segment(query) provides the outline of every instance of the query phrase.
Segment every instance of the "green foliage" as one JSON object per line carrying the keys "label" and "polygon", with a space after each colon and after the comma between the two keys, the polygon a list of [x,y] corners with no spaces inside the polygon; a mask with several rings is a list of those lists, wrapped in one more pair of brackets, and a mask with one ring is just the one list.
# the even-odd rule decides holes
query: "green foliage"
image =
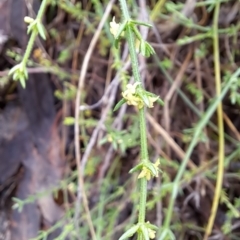
{"label": "green foliage", "polygon": [[34,19],[27,17],[24,18],[25,22],[29,24],[27,30],[27,34],[30,34],[35,32],[35,33],[40,35],[42,38],[42,39],[46,40],[46,36],[45,33],[46,31],[42,23],[41,24],[41,19],[38,18],[34,20]]}
{"label": "green foliage", "polygon": [[107,143],[111,143],[112,147],[116,150],[120,150],[122,153],[126,153],[127,148],[128,149],[139,145],[139,136],[140,138],[139,132],[139,128],[138,126],[139,122],[135,120],[132,126],[128,129],[119,131],[110,127],[106,126],[107,134],[103,139],[99,142],[101,145]]}
{"label": "green foliage", "polygon": [[76,95],[77,90],[75,86],[70,83],[66,82],[64,82],[64,90],[63,92],[59,90],[56,90],[54,94],[55,96],[56,97],[61,100],[65,99],[66,100],[70,100],[74,99],[74,98]]}
{"label": "green foliage", "polygon": [[195,50],[195,57],[198,58],[202,59],[203,58],[207,55],[207,46],[206,42],[202,43],[201,43],[199,47]]}
{"label": "green foliage", "polygon": [[27,48],[24,54],[22,61],[11,69],[9,72],[9,75],[13,75],[13,80],[17,81],[19,80],[24,89],[26,85],[25,81],[27,80],[28,76],[26,65],[34,45],[35,40],[38,34],[45,40],[46,39],[44,26],[43,25],[41,21],[44,13],[47,6],[47,0],[43,0],[39,9],[38,14],[35,20],[26,16],[25,21],[29,24],[27,33],[31,35],[28,42]]}
{"label": "green foliage", "polygon": [[173,65],[172,61],[168,58],[165,57],[162,61],[163,62],[161,62],[163,67],[168,70],[172,69]]}
{"label": "green foliage", "polygon": [[232,226],[233,220],[240,217],[239,210],[238,210],[240,206],[240,200],[237,198],[234,199],[234,204],[231,203],[228,198],[226,192],[225,193],[223,189],[222,191],[221,200],[220,198],[221,203],[225,203],[228,209],[226,216],[226,219],[221,229],[222,229],[223,233],[227,235],[231,233]]}
{"label": "green foliage", "polygon": [[[97,120],[93,119],[94,118],[91,118],[87,119],[82,120],[81,118],[79,124],[88,128],[89,127],[95,127],[97,124]],[[63,122],[64,125],[69,126],[74,125],[75,121],[75,118],[73,117],[66,117]]]}
{"label": "green foliage", "polygon": [[96,157],[92,157],[91,160],[92,161],[88,161],[85,168],[84,175],[87,176],[94,176],[94,174],[101,161],[101,158],[98,156],[94,156]]}
{"label": "green foliage", "polygon": [[[240,105],[240,94],[239,90],[240,84],[240,77],[236,77],[232,83],[230,87],[230,100],[233,105]],[[227,71],[224,76],[224,79],[225,85],[231,76],[231,72]]]}
{"label": "green foliage", "polygon": [[128,29],[134,33],[134,37],[137,39],[139,44],[135,45],[135,50],[136,52],[140,52],[143,56],[148,57],[149,57],[155,53],[155,52],[151,45],[143,39],[138,29],[137,28],[138,25],[146,26],[147,27],[151,27],[151,25],[143,22],[133,20],[129,18],[122,22],[124,23],[116,23],[115,20],[115,16],[110,24],[110,30],[113,35],[114,35],[115,41],[115,47],[118,48],[119,42],[123,36],[127,35],[127,33],[125,33],[126,29]]}
{"label": "green foliage", "polygon": [[[183,142],[187,143],[191,142],[192,139],[196,130],[196,125],[194,128],[184,129],[183,132]],[[208,139],[205,133],[206,132],[202,132],[199,136],[198,138],[198,142],[202,142],[204,143],[208,142]]]}
{"label": "green foliage", "polygon": [[[127,84],[126,89],[122,94],[123,97],[129,105],[138,106],[140,123],[139,127],[140,135],[141,161],[133,170],[142,170],[139,175],[140,189],[140,194],[138,218],[138,223],[129,228],[120,238],[120,240],[126,239],[136,234],[138,238],[147,240],[155,238],[155,232],[152,227],[152,225],[145,221],[147,196],[147,180],[149,180],[153,177],[158,177],[158,163],[152,164],[149,160],[148,155],[147,142],[146,123],[145,106],[150,108],[153,107],[153,103],[159,98],[152,93],[148,92],[143,88],[139,71],[137,56],[137,52],[140,52],[143,56],[148,57],[156,52],[154,50],[142,37],[136,26],[140,25],[149,27],[149,24],[137,21],[131,19],[128,10],[127,4],[125,0],[120,0],[120,2],[123,18],[122,23],[116,23],[114,18],[110,25],[110,30],[115,39],[115,45],[117,48],[122,37],[125,37],[128,43],[134,78],[135,82],[133,85]],[[139,43],[136,46],[135,37]]]}
{"label": "green foliage", "polygon": [[189,92],[193,95],[194,95],[195,99],[195,101],[198,105],[201,101],[202,103],[203,97],[203,92],[199,89],[197,88],[196,84],[192,83],[188,83],[186,87]]}
{"label": "green foliage", "polygon": [[67,49],[62,50],[59,55],[57,59],[57,62],[61,64],[64,63],[72,57],[71,54],[70,50],[66,48]]}
{"label": "green foliage", "polygon": [[75,19],[80,20],[86,16],[86,12],[83,11],[80,3],[73,4],[71,1],[67,0],[62,0],[60,1],[54,0],[49,1],[51,2],[52,6],[53,6],[57,5],[59,8],[63,10],[67,13],[74,18],[77,18]]}
{"label": "green foliage", "polygon": [[[153,239],[154,231],[160,230],[156,233],[158,239],[177,239],[174,233],[181,232],[183,227],[194,230],[198,227],[191,223],[183,225],[173,213],[174,203],[182,187],[200,175],[216,181],[217,174],[217,166],[202,171],[186,169],[186,165],[196,144],[200,142],[205,143],[210,140],[203,130],[206,124],[210,124],[210,119],[220,101],[229,94],[229,99],[233,105],[240,105],[240,99],[239,86],[240,88],[239,68],[234,72],[227,66],[230,70],[222,70],[224,83],[222,95],[218,98],[210,97],[209,106],[203,115],[194,105],[204,101],[204,90],[198,89],[197,84],[193,82],[187,83],[186,88],[194,98],[193,104],[186,100],[186,106],[195,108],[194,112],[201,118],[193,128],[184,130],[182,141],[189,144],[184,159],[178,160],[161,158],[161,189],[155,182],[155,178],[151,183],[152,189],[147,188],[146,181],[141,181],[138,192],[132,187],[137,185],[135,176],[143,175],[147,179],[150,175],[150,180],[159,173],[159,169],[149,159],[145,143],[140,142],[140,134],[144,135],[144,123],[140,114],[141,108],[136,111],[139,115],[124,115],[124,125],[129,126],[124,130],[117,130],[111,125],[115,117],[110,115],[106,124],[106,135],[99,141],[100,145],[111,145],[116,152],[117,156],[109,167],[110,169],[107,173],[99,190],[100,197],[97,202],[91,209],[91,214],[98,239],[111,240],[119,227],[128,229],[119,239],[128,239],[136,233],[140,239]],[[148,23],[139,22],[125,16],[121,23],[114,23],[117,30],[114,35],[115,39],[109,34],[109,26],[107,22],[98,43],[98,52],[103,56],[107,56],[114,41],[118,49],[111,48],[113,58],[112,69],[119,70],[123,65],[119,57],[121,52],[120,45],[124,40],[131,38],[128,42],[132,57],[134,51],[146,57],[152,56],[154,51],[150,44],[143,39],[138,29],[139,25],[150,27]],[[27,77],[26,66],[44,66],[47,72],[51,72],[63,80],[63,90],[55,90],[55,98],[69,101],[75,98],[77,89],[73,82],[69,83],[66,79],[78,79],[78,75],[68,72],[59,66],[67,62],[72,56],[72,43],[70,46],[62,50],[54,63],[45,58],[40,63],[23,57],[15,52],[8,52],[8,56],[20,63],[8,73],[13,75],[13,79],[19,81],[24,88]],[[197,24],[192,18],[186,18],[182,12],[184,4],[179,2],[166,1],[161,10],[155,17],[170,20],[169,15],[173,21],[191,30],[186,32],[190,35],[184,35],[175,42],[180,45],[184,45],[192,43],[197,44],[193,56],[202,61],[209,56],[209,52],[212,47],[211,39],[213,34],[211,27]],[[97,24],[103,13],[103,3],[96,0],[91,1],[94,7],[94,12],[85,10],[80,3],[74,4],[68,0],[50,0],[51,6],[57,6],[80,24],[80,20],[84,23],[86,30],[85,34],[93,33]],[[80,237],[84,240],[89,238],[89,227],[86,223],[86,215],[84,211],[79,220],[80,228],[76,229],[73,221],[74,207],[71,207],[64,217],[48,230],[39,232],[38,236],[33,240],[47,239],[48,235],[60,226],[64,231],[55,239],[64,239],[70,234],[73,239]],[[164,207],[164,225],[159,229],[144,220],[141,224],[136,216],[142,213],[142,207],[138,201],[142,193],[148,194],[148,201],[143,205],[148,210],[154,210],[159,202],[163,200],[169,204]],[[118,187],[119,181],[122,177],[119,168],[120,159],[122,155],[126,156],[127,150],[140,145],[145,155],[141,155],[141,162],[131,169],[130,173],[137,172],[137,174],[132,174],[130,180],[125,182],[123,186]],[[114,111],[119,110],[122,105],[129,102],[138,104],[143,103],[143,107],[153,107],[153,97],[162,106],[162,100],[155,95],[143,89],[140,80],[130,97],[125,94],[115,107]],[[240,200],[236,199],[228,199],[226,193],[222,191],[221,203],[228,209],[225,222],[221,231],[231,239],[231,229],[233,220],[239,217]],[[22,210],[25,205],[36,201],[45,194],[53,193],[60,189],[70,188],[73,193],[77,192],[76,172],[73,172],[71,180],[65,179],[56,189],[50,189],[46,192],[31,196],[24,200],[14,199],[14,209]],[[90,193],[91,182],[98,172],[105,160],[93,152],[87,163],[83,173],[86,178],[85,186]],[[87,111],[81,112],[86,118],[80,118],[79,123],[83,130],[80,137],[85,140],[89,137],[84,131],[92,132],[93,128],[97,126],[98,122],[97,118],[91,117],[91,110],[89,117]],[[28,18],[24,19],[29,23],[28,32],[38,34],[44,39],[48,36],[44,27],[39,20]],[[176,64],[168,56],[162,58],[160,64],[161,71],[168,80],[170,74],[165,70],[175,71]],[[126,202],[133,202],[133,208],[131,216],[121,226],[118,221]],[[239,31],[238,24],[218,30],[222,36],[231,36],[236,39]],[[119,72],[123,93],[128,89],[127,85],[130,78],[129,72],[123,70]],[[215,5],[216,0],[198,1],[196,7],[206,6],[209,12]],[[63,124],[67,126],[73,126],[76,119],[70,116],[64,119]],[[57,29],[51,28],[48,35],[56,39],[61,36]],[[226,168],[233,159],[232,155],[227,155],[225,161]],[[232,67],[235,55],[239,53],[239,49],[232,53],[231,61]],[[138,80],[139,70],[133,69],[134,78]],[[127,1],[130,8],[136,5],[135,1]],[[3,77],[0,81],[6,82],[9,77]],[[115,8],[116,15],[119,16],[119,9]],[[200,228],[196,230],[203,233],[204,229]],[[181,89],[176,90],[182,96]],[[237,149],[233,154],[237,157]],[[125,189],[131,191],[126,194]],[[141,129],[138,128],[141,121]],[[83,152],[86,146],[84,142]],[[190,65],[188,71],[192,70]],[[171,180],[176,176],[175,181]],[[137,13],[137,8],[133,10]]]}

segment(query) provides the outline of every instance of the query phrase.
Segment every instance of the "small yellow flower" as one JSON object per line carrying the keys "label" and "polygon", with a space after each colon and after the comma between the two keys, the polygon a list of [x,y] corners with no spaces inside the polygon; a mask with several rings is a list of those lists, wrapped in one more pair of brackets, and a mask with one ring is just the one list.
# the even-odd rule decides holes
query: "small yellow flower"
{"label": "small yellow flower", "polygon": [[158,101],[156,100],[160,97],[156,96],[158,97],[149,97],[151,96],[148,97],[149,103],[148,107],[151,108],[153,108],[153,103],[156,101]]}
{"label": "small yellow flower", "polygon": [[141,52],[140,51],[140,43],[141,43],[138,38],[137,40],[136,38],[135,43],[135,48],[137,53]]}
{"label": "small yellow flower", "polygon": [[160,164],[160,160],[158,159],[153,165],[156,170],[157,174],[155,175],[153,175],[153,174],[147,167],[143,166],[142,170],[138,176],[138,179],[143,178],[145,177],[148,181],[152,178],[150,177],[158,177],[158,173],[159,171],[158,167]]}
{"label": "small yellow flower", "polygon": [[24,18],[24,22],[28,24],[32,23],[34,20],[34,19],[28,16],[25,16]]}
{"label": "small yellow flower", "polygon": [[114,37],[115,38],[116,38],[118,31],[120,27],[120,23],[116,23],[115,19],[115,15],[112,20],[112,22],[110,22],[110,31]]}
{"label": "small yellow flower", "polygon": [[160,163],[160,159],[159,159],[153,164],[155,168],[157,171],[158,172],[159,167]]}
{"label": "small yellow flower", "polygon": [[144,104],[142,100],[142,99],[139,98],[139,97],[131,95],[129,95],[127,99],[127,104],[130,105],[137,106],[140,110],[144,105]]}
{"label": "small yellow flower", "polygon": [[138,179],[146,177],[145,178],[148,180],[152,179],[151,178],[151,172],[145,167],[144,166],[138,177]]}
{"label": "small yellow flower", "polygon": [[138,82],[133,83],[135,84],[128,84],[126,85],[126,89],[123,93],[123,94],[124,99],[126,95],[127,98],[128,95],[132,95],[136,93],[136,87],[141,84]]}
{"label": "small yellow flower", "polygon": [[111,135],[107,135],[109,136],[107,138],[108,142],[112,142],[113,140]]}
{"label": "small yellow flower", "polygon": [[142,109],[144,107],[144,103],[142,99],[139,98],[138,105],[137,104],[138,108],[138,109]]}
{"label": "small yellow flower", "polygon": [[155,239],[156,231],[153,230],[149,228],[147,229],[148,231],[150,240],[151,239]]}
{"label": "small yellow flower", "polygon": [[123,92],[122,93],[123,98],[127,100],[127,104],[130,105],[137,106],[140,110],[144,105],[143,100],[139,97],[133,94],[136,94],[136,87],[140,84],[139,82],[135,82],[132,86],[132,84],[127,84],[126,88],[128,88]]}
{"label": "small yellow flower", "polygon": [[127,100],[127,104],[130,105],[137,106],[138,104],[138,97],[136,97],[132,95],[128,95],[127,99],[125,100]]}

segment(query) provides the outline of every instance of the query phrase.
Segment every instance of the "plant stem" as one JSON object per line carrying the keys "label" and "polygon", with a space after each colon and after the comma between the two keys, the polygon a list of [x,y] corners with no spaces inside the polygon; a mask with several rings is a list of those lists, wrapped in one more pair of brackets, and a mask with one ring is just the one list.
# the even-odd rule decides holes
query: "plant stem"
{"label": "plant stem", "polygon": [[[130,55],[132,66],[133,75],[136,82],[140,82],[141,83],[141,87],[143,88],[141,79],[140,74],[137,56],[135,48],[135,39],[133,29],[127,23],[125,31],[127,42],[128,42]],[[143,162],[147,162],[148,160],[147,137],[146,130],[146,120],[145,109],[144,107],[141,109],[139,109],[140,129],[141,154],[141,161]],[[146,210],[147,188],[147,179],[145,178],[141,178],[140,181],[140,194],[139,211],[138,222],[140,223],[144,223],[145,221]],[[120,0],[120,2],[124,18],[124,20],[130,20],[130,16],[128,10],[127,5],[125,0]]]}
{"label": "plant stem", "polygon": [[[146,119],[145,112],[144,108],[139,110],[140,124],[140,131],[141,149],[141,161],[144,162],[148,161],[147,139],[146,134]],[[141,178],[140,181],[140,193],[139,212],[138,221],[139,223],[143,223],[145,222],[146,208],[147,190],[147,179],[145,178]]]}
{"label": "plant stem", "polygon": [[201,134],[202,130],[207,124],[209,120],[217,108],[219,104],[227,93],[230,88],[232,84],[240,74],[240,68],[238,68],[229,80],[222,90],[221,93],[207,110],[204,115],[202,119],[201,119],[196,127],[196,131],[195,132],[192,140],[186,152],[186,154],[183,160],[180,168],[174,181],[173,185],[173,189],[170,201],[169,203],[163,228],[166,229],[170,229],[170,224],[172,216],[174,204],[177,194],[179,184],[180,186],[180,181],[184,173],[188,160],[190,157],[196,144],[197,144],[199,135]]}
{"label": "plant stem", "polygon": [[135,49],[135,38],[133,33],[131,27],[127,25],[126,28],[126,36],[129,47],[130,56],[131,60],[133,75],[136,82],[138,82],[142,83],[139,71],[137,55]]}
{"label": "plant stem", "polygon": [[32,51],[33,46],[36,38],[38,34],[38,31],[34,29],[32,32],[28,42],[27,47],[22,60],[22,66],[25,68],[27,64],[27,62]]}
{"label": "plant stem", "polygon": [[37,15],[37,19],[40,20],[41,20],[45,11],[47,4],[49,0],[43,0],[41,4],[40,8]]}
{"label": "plant stem", "polygon": [[[218,160],[218,168],[216,185],[214,197],[212,206],[211,210],[211,214],[209,218],[204,237],[204,240],[207,240],[209,235],[211,234],[215,218],[221,193],[222,184],[224,171],[224,132],[223,119],[222,102],[219,102],[219,104],[217,108],[218,122],[219,143]],[[219,96],[221,95],[221,87],[220,64],[219,50],[218,27],[218,22],[220,7],[220,2],[216,1],[215,11],[214,12],[213,31],[213,35],[214,57],[214,63],[215,75],[216,91],[216,95]]]}
{"label": "plant stem", "polygon": [[[27,63],[28,60],[30,55],[36,38],[38,34],[38,33],[37,29],[33,29],[33,30],[31,34],[30,38],[28,42],[26,50],[23,57],[22,62],[23,67],[26,67]],[[48,1],[49,0],[43,0],[42,2],[36,18],[36,20],[37,20],[41,21],[45,11]]]}
{"label": "plant stem", "polygon": [[126,20],[130,19],[130,15],[129,14],[127,5],[125,0],[119,0],[121,7],[124,19]]}

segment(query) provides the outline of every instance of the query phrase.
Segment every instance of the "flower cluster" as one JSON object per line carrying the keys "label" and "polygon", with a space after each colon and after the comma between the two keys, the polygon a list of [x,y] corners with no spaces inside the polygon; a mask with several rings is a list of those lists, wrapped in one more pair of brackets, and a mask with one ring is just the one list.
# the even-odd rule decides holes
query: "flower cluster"
{"label": "flower cluster", "polygon": [[155,225],[151,224],[148,220],[148,222],[142,223],[137,224],[132,226],[129,230],[122,235],[119,240],[124,240],[129,238],[130,237],[131,237],[137,232],[141,233],[142,237],[147,240],[148,239],[154,239],[156,234],[156,232],[158,229]]}
{"label": "flower cluster", "polygon": [[145,103],[147,106],[147,107],[152,108],[153,107],[153,103],[159,99],[159,97],[150,95],[149,93],[141,89],[142,90],[137,91],[137,86],[141,84],[138,82],[133,83],[135,84],[127,84],[126,89],[122,94],[123,98],[125,99],[128,105],[138,106],[138,109],[144,108],[143,107]]}
{"label": "flower cluster", "polygon": [[110,31],[114,37],[115,38],[117,38],[117,35],[120,27],[120,23],[116,23],[115,18],[115,17],[114,15],[112,22],[110,22]]}
{"label": "flower cluster", "polygon": [[122,94],[123,98],[126,100],[128,105],[130,105],[137,106],[139,110],[140,109],[144,106],[143,100],[140,97],[136,95],[136,87],[140,84],[139,82],[135,82],[132,86],[132,84],[127,84],[126,89]]}
{"label": "flower cluster", "polygon": [[143,178],[145,177],[148,181],[149,180],[153,177],[158,177],[159,171],[160,160],[159,159],[153,164],[152,165],[155,170],[156,171],[151,171],[148,167],[144,166],[143,166],[142,170],[138,176],[138,179]]}
{"label": "flower cluster", "polygon": [[147,178],[145,179],[149,180],[154,177],[158,177],[159,176],[159,172],[161,172],[160,168],[159,170],[160,160],[158,159],[155,163],[151,163],[149,160],[147,161],[142,162],[131,169],[129,172],[132,173],[140,170],[141,171],[139,175],[138,174],[138,179],[143,178]]}
{"label": "flower cluster", "polygon": [[143,39],[139,31],[136,26],[139,25],[143,25],[148,27],[152,26],[150,25],[139,21],[135,21],[131,19],[126,20],[122,23],[116,23],[115,18],[114,16],[112,20],[110,23],[110,31],[114,37],[115,39],[115,46],[117,46],[120,39],[120,37],[124,36],[124,33],[125,29],[130,28],[133,32],[136,38],[135,45],[137,46],[135,46],[137,53],[141,53],[143,56],[148,57],[154,54],[155,52],[151,45]]}

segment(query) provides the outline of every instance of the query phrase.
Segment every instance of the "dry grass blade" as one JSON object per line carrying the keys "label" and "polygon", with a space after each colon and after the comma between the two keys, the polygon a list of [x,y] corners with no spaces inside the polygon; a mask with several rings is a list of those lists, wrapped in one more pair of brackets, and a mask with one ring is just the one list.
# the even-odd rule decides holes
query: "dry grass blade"
{"label": "dry grass blade", "polygon": [[[147,118],[149,122],[155,130],[156,132],[160,134],[167,143],[176,153],[181,159],[183,159],[185,155],[184,151],[179,147],[169,134],[169,133],[162,128],[150,114],[147,114]],[[188,163],[188,167],[190,167],[192,169],[196,169],[196,165],[189,159]]]}

